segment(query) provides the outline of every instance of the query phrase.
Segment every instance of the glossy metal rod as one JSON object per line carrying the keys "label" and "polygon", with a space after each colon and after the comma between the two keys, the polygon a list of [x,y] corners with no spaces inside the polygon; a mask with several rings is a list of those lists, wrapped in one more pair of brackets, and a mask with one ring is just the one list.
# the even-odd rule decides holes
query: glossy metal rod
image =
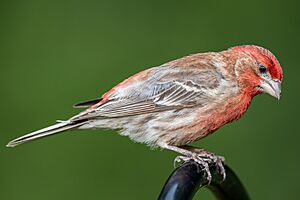
{"label": "glossy metal rod", "polygon": [[175,169],[169,177],[162,190],[157,200],[188,200],[192,199],[197,191],[205,186],[210,190],[211,190],[218,200],[251,200],[241,182],[235,174],[229,167],[225,165],[226,178],[223,182],[221,175],[217,171],[215,166],[211,166],[210,168],[213,178],[211,184],[207,185],[208,183],[206,177],[205,171],[201,170],[201,166],[194,162],[190,161],[185,163],[179,167]]}

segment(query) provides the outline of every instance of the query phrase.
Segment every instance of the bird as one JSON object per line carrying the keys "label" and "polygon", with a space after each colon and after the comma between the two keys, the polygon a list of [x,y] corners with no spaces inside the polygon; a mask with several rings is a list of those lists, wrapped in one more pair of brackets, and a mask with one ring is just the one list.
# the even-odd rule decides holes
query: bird
{"label": "bird", "polygon": [[121,82],[107,92],[100,98],[76,104],[74,108],[86,108],[85,110],[65,121],[60,120],[54,125],[38,130],[15,139],[8,143],[6,147],[13,147],[36,139],[74,129],[116,129],[120,135],[127,136],[135,142],[143,143],[153,148],[161,148],[179,153],[175,161],[187,161],[192,160],[201,164],[206,172],[209,182],[212,178],[209,169],[209,164],[216,162],[224,178],[226,177],[223,165],[224,158],[216,155],[204,149],[199,149],[188,146],[193,142],[201,139],[213,133],[226,124],[239,119],[245,113],[254,97],[259,94],[264,93],[271,95],[279,100],[281,96],[281,86],[283,75],[282,67],[276,57],[268,49],[255,45],[238,45],[219,52],[211,52],[192,54],[166,63],[158,66],[149,68],[135,74]]}

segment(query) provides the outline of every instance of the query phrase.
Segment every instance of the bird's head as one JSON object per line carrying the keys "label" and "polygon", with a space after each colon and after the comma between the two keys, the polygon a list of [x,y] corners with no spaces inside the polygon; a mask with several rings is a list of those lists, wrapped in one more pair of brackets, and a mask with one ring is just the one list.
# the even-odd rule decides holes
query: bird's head
{"label": "bird's head", "polygon": [[248,83],[250,80],[253,87],[253,92],[257,94],[264,92],[278,99],[279,101],[281,94],[281,85],[283,74],[281,66],[279,62],[273,54],[268,50],[262,47],[257,46],[253,45],[246,45],[242,46],[237,46],[230,49],[248,54],[254,59],[254,64],[248,65],[249,69],[245,69],[248,77]]}

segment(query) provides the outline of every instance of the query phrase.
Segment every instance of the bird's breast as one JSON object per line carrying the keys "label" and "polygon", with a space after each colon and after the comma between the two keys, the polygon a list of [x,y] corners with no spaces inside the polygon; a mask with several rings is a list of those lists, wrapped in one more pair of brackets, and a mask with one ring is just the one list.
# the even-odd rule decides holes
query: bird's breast
{"label": "bird's breast", "polygon": [[238,119],[245,113],[251,101],[252,97],[239,96],[235,96],[235,97],[225,100],[221,103],[215,105],[205,109],[197,109],[191,110],[189,111],[197,114],[192,118],[195,120],[190,121],[191,123],[183,127],[178,127],[173,133],[177,137],[172,137],[172,141],[176,145],[185,145],[205,137],[214,132],[226,124]]}
{"label": "bird's breast", "polygon": [[206,124],[207,128],[206,133],[207,135],[214,132],[214,131],[218,129],[224,125],[238,119],[243,116],[249,106],[252,99],[253,98],[249,95],[239,95],[228,99],[221,104],[218,105],[214,107],[213,111],[204,119],[204,124]]}

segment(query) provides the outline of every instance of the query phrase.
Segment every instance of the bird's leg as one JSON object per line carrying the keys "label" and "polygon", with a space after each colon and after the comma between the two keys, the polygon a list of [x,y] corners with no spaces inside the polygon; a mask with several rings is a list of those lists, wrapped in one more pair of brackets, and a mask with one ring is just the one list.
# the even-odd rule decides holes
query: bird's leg
{"label": "bird's leg", "polygon": [[196,162],[201,166],[203,166],[203,170],[206,172],[208,181],[210,183],[212,179],[212,176],[208,166],[211,164],[215,164],[222,175],[224,180],[226,176],[225,171],[223,165],[224,158],[213,154],[204,149],[201,149],[187,146],[179,147],[166,144],[163,144],[159,146],[163,147],[162,148],[177,152],[178,153],[182,154],[181,156],[177,156],[174,161],[174,165],[178,162],[186,162],[192,160]]}

